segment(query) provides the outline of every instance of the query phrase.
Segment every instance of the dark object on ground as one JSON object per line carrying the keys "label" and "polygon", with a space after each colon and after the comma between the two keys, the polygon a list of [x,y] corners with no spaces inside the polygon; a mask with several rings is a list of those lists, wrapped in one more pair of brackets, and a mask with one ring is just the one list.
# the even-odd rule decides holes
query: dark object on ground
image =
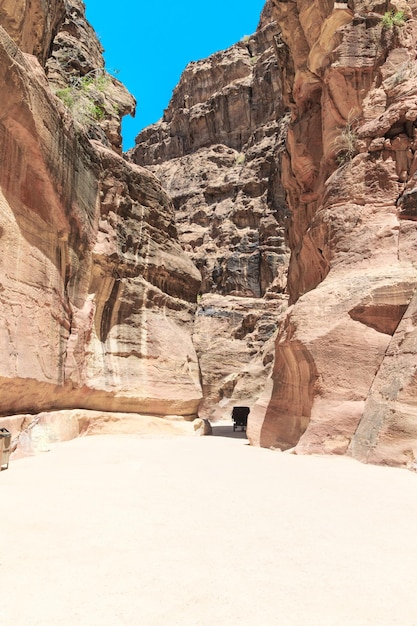
{"label": "dark object on ground", "polygon": [[247,421],[250,410],[249,407],[238,406],[240,407],[234,407],[232,413],[233,427],[233,431],[235,431],[237,426],[240,426],[242,431],[246,430],[247,425]]}
{"label": "dark object on ground", "polygon": [[5,428],[0,428],[0,471],[3,469],[8,469],[10,451],[11,433]]}

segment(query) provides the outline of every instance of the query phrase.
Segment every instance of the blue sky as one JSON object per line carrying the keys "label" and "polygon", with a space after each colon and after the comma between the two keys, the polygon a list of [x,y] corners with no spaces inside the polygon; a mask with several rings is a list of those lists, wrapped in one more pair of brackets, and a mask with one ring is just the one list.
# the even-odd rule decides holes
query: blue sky
{"label": "blue sky", "polygon": [[211,0],[204,2],[197,0],[120,0],[109,10],[103,0],[84,0],[88,19],[95,29],[105,50],[106,65],[109,71],[118,70],[117,76],[137,99],[137,109],[136,118],[125,117],[123,124],[124,150],[134,146],[134,139],[140,130],[160,119],[183,70],[188,62],[199,60],[240,40],[243,36],[252,34],[256,29],[265,0]]}

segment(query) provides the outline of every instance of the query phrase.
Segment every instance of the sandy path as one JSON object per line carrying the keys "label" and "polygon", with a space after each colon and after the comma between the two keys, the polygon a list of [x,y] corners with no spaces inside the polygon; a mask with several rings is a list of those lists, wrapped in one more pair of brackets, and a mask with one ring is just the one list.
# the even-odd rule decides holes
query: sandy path
{"label": "sandy path", "polygon": [[212,626],[251,625],[308,626],[417,625],[417,476],[404,470],[366,466],[346,458],[300,457],[248,447],[244,439],[212,437],[141,438],[133,435],[88,437],[64,443],[39,456],[11,462],[9,470],[0,473],[0,625],[5,626]]}

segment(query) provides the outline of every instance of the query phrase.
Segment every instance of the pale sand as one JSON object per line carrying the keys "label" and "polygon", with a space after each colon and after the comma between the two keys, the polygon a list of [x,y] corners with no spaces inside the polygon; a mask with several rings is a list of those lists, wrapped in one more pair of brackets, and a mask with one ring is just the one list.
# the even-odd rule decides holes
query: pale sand
{"label": "pale sand", "polygon": [[403,470],[362,465],[345,457],[303,457],[249,447],[243,438],[205,437],[145,438],[132,435],[88,437],[57,445],[49,452],[10,463],[9,470],[0,473],[0,626],[153,626],[306,625],[310,626],[417,625],[417,475]]}

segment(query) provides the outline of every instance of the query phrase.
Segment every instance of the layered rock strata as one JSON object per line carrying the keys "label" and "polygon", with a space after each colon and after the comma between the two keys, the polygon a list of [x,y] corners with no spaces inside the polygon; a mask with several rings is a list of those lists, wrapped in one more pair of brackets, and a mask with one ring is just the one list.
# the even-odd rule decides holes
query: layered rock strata
{"label": "layered rock strata", "polygon": [[[0,424],[10,428],[24,453],[84,432],[161,429],[165,432],[187,432],[178,416],[221,418],[237,402],[252,406],[247,432],[251,443],[303,453],[346,453],[364,461],[417,467],[416,324],[417,249],[416,245],[417,1],[268,0],[257,33],[226,51],[187,67],[162,121],[143,132],[127,161],[121,157],[120,118],[136,105],[122,85],[105,71],[101,47],[87,21],[81,0],[4,1],[0,9],[0,112],[0,297],[1,303]],[[287,284],[288,244],[291,250]]]}
{"label": "layered rock strata", "polygon": [[[38,59],[44,59],[44,34],[40,27],[38,39],[31,42],[28,52],[38,51],[38,58],[21,50],[2,27],[0,31],[0,79],[1,83],[0,146],[2,165],[0,173],[0,288],[1,310],[0,414],[6,415],[75,408],[163,415],[195,416],[201,395],[197,358],[191,337],[196,298],[201,282],[200,274],[182,250],[177,237],[172,203],[153,174],[124,160],[106,136],[99,142],[89,123],[84,126],[56,96]],[[67,29],[75,6],[78,27],[84,18],[82,2],[65,2],[66,14],[59,13],[60,2],[52,5]],[[86,68],[104,62],[96,56],[99,44],[94,39],[90,61],[85,52]],[[26,2],[19,5],[24,17]],[[22,422],[12,421],[13,428]]]}
{"label": "layered rock strata", "polygon": [[65,14],[58,24],[55,35],[52,41],[45,67],[49,83],[55,92],[70,108],[74,117],[82,123],[90,138],[95,139],[122,154],[121,122],[122,117],[129,114],[134,115],[136,103],[133,97],[122,83],[105,70],[103,55],[103,49],[93,29],[86,19],[84,3],[80,0],[65,0]]}
{"label": "layered rock strata", "polygon": [[283,180],[291,212],[289,241],[292,252],[288,279],[291,307],[276,343],[272,386],[252,412],[248,431],[252,443],[285,449],[295,446],[296,453],[347,453],[366,461],[414,466],[417,449],[415,378],[415,292],[417,277],[416,221],[414,212],[417,109],[416,71],[417,3],[356,1],[341,7],[320,0],[288,2],[272,1],[269,6],[282,31],[281,42],[277,47],[280,58],[290,58],[284,91],[291,113],[286,155],[283,160]]}
{"label": "layered rock strata", "polygon": [[279,175],[280,153],[285,143],[287,119],[282,101],[280,74],[274,49],[274,41],[277,31],[276,23],[264,14],[257,32],[229,49],[187,66],[161,121],[143,131],[137,138],[135,147],[129,156],[131,160],[147,167],[156,174],[174,202],[176,223],[182,245],[202,274],[201,298],[197,313],[194,340],[199,357],[204,395],[199,413],[205,417],[219,417],[230,410],[230,405],[238,401],[253,402],[265,381],[271,362],[264,354],[264,345],[276,331],[286,297],[285,293],[288,252],[285,240],[286,205]]}
{"label": "layered rock strata", "polygon": [[66,14],[66,0],[2,0],[0,11],[0,23],[22,52],[36,56],[40,63],[44,65],[49,55],[50,47],[59,27]]}
{"label": "layered rock strata", "polygon": [[230,417],[231,407],[235,403],[251,406],[263,391],[266,381],[266,377],[272,366],[274,345],[273,340],[286,307],[285,298],[272,301],[264,298],[246,298],[228,295],[206,294],[201,297],[196,315],[193,338],[199,360],[203,392],[203,400],[199,408],[199,415],[206,415],[212,420]]}

